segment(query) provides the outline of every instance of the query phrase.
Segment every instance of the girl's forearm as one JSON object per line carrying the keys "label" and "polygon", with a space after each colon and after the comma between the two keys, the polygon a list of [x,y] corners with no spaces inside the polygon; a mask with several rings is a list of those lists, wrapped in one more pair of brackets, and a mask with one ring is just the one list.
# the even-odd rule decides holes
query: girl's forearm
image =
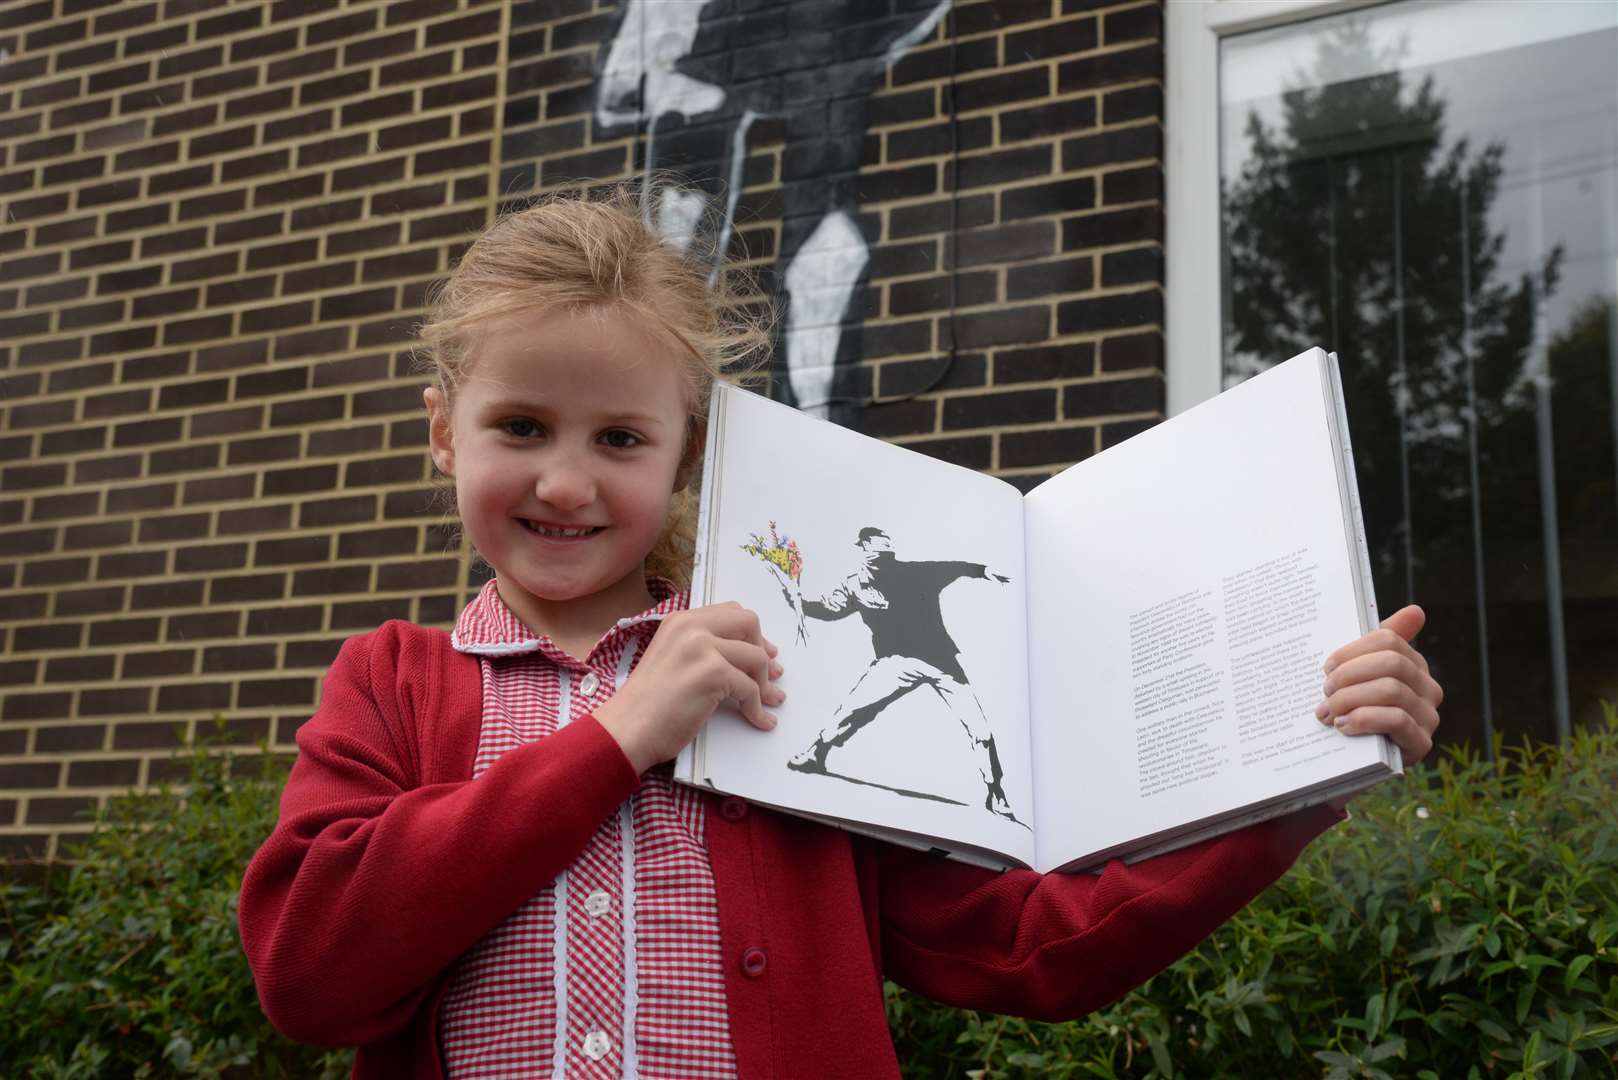
{"label": "girl's forearm", "polygon": [[241,934],[266,1014],[282,1032],[301,1041],[340,1046],[370,1043],[403,1028],[434,981],[455,959],[575,859],[600,824],[638,785],[638,774],[602,727],[583,717],[552,736],[510,751],[475,780],[399,790],[392,788],[372,753],[345,740],[310,738],[285,795],[281,822],[247,870],[240,905]]}

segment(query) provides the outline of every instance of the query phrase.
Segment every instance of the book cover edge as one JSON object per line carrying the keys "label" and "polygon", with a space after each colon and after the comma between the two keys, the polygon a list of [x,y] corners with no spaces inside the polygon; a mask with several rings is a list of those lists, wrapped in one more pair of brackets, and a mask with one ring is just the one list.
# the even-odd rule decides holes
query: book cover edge
{"label": "book cover edge", "polygon": [[[1354,587],[1359,595],[1362,633],[1368,633],[1380,624],[1368,545],[1346,410],[1345,394],[1341,378],[1340,363],[1336,352],[1323,351],[1322,364],[1324,368],[1328,418],[1334,429],[1339,465],[1339,481],[1344,501],[1345,524],[1349,537],[1351,558],[1358,569]],[[1403,774],[1402,753],[1393,741],[1384,736],[1378,736],[1381,741],[1383,760],[1395,774]]]}
{"label": "book cover edge", "polygon": [[[725,408],[729,394],[736,392],[734,387],[722,383],[715,386],[710,399],[699,498],[699,507],[691,581],[690,607],[697,607],[710,603],[712,560],[703,557],[712,546],[712,532],[717,529],[718,508],[716,502],[724,462],[717,451],[722,443]],[[674,773],[676,777],[694,785],[711,787],[702,774],[706,771],[704,748],[707,724],[677,756]]]}

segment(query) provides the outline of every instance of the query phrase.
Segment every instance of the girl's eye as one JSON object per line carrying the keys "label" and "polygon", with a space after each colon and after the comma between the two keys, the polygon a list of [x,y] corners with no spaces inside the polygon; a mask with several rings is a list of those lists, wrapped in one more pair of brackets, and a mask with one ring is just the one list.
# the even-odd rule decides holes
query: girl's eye
{"label": "girl's eye", "polygon": [[506,433],[516,437],[525,439],[538,436],[542,431],[538,424],[531,420],[520,418],[514,418],[503,421],[501,426]]}
{"label": "girl's eye", "polygon": [[614,429],[606,432],[601,436],[601,441],[613,449],[629,449],[640,444],[641,439],[633,433],[622,429]]}

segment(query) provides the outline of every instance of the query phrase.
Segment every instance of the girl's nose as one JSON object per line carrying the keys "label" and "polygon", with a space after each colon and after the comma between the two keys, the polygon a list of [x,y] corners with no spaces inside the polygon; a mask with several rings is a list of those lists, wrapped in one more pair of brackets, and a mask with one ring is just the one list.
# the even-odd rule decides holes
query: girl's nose
{"label": "girl's nose", "polygon": [[595,479],[588,469],[569,459],[559,458],[548,463],[537,478],[535,491],[538,498],[546,504],[562,511],[576,510],[593,502],[596,495]]}

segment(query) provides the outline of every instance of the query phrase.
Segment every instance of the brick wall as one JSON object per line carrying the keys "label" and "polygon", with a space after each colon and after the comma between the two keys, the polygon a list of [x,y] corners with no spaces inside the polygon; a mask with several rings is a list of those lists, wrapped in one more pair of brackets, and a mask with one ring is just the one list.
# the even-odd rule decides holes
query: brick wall
{"label": "brick wall", "polygon": [[[219,715],[232,742],[288,750],[341,640],[393,616],[447,625],[478,577],[429,504],[432,482],[408,340],[427,288],[506,201],[583,178],[624,176],[645,166],[645,132],[598,122],[594,80],[622,16],[591,0],[165,1],[23,0],[0,7],[0,751],[0,859],[52,857],[100,798],[171,774],[170,749]],[[1027,487],[1161,416],[1161,16],[1157,3],[965,2],[853,101],[782,111],[755,123],[748,142],[735,245],[768,273],[792,237],[802,199],[817,187],[849,191],[871,255],[846,320],[838,393],[870,404],[839,405],[837,420]],[[882,4],[735,2],[736,12],[712,4],[701,56],[774,95],[821,74],[805,67],[871,59],[893,35]],[[695,120],[655,133],[656,161],[711,179],[725,123]],[[842,52],[816,61],[794,19],[815,23]]]}

